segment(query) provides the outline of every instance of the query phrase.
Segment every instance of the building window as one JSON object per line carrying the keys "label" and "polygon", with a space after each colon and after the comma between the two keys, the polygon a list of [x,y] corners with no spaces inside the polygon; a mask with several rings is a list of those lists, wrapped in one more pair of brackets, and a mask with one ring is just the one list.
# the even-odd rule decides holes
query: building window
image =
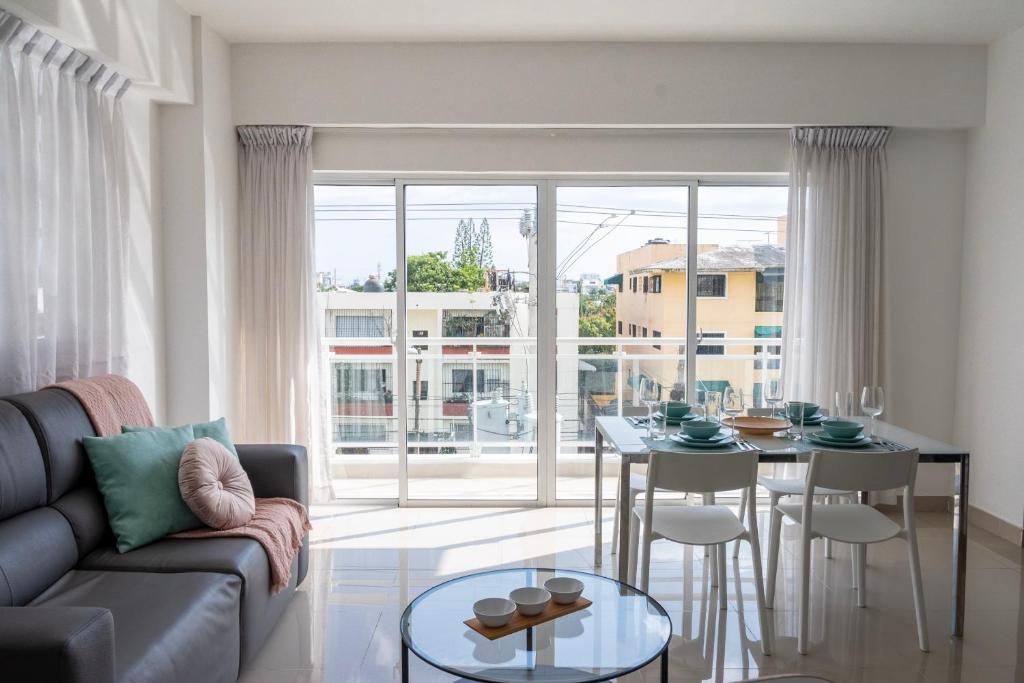
{"label": "building window", "polygon": [[649,277],[644,275],[643,280],[643,291],[644,293],[648,293],[649,289]]}
{"label": "building window", "polygon": [[[444,384],[443,400],[449,402],[467,402],[471,400],[474,388],[472,364],[446,364],[444,372],[448,373]],[[482,395],[489,396],[497,389],[504,396],[508,395],[510,382],[509,365],[502,363],[478,363],[476,370],[476,391],[478,398]]]}
{"label": "building window", "polygon": [[643,328],[642,326],[642,337],[647,337],[648,335],[648,329],[645,325]]}
{"label": "building window", "polygon": [[662,275],[656,275],[651,277],[651,285],[650,289],[651,293],[661,293],[662,289]]}
{"label": "building window", "polygon": [[630,282],[630,288],[633,293],[637,292],[637,282],[638,278],[636,276],[632,276]]}
{"label": "building window", "polygon": [[[428,388],[429,382],[426,380],[420,380],[419,385],[419,400],[424,401],[428,399],[429,392]],[[416,381],[413,379],[412,384],[411,396],[416,397]]]}
{"label": "building window", "polygon": [[[782,338],[782,326],[763,326],[759,325],[755,326],[754,335],[757,338]],[[773,359],[768,359],[768,369],[773,370],[781,369],[781,359],[775,358]],[[781,346],[777,345],[767,345],[767,352],[772,355],[777,355],[781,354]],[[754,345],[754,352],[755,356],[759,356],[762,352],[764,347],[760,345]],[[754,369],[762,369],[763,364],[760,358],[754,359]]]}
{"label": "building window", "polygon": [[[708,345],[703,343],[697,346],[696,353],[698,355],[724,355],[725,351],[725,345]],[[715,338],[725,338],[726,334],[723,332],[703,332],[702,336],[704,340]]]}
{"label": "building window", "polygon": [[623,328],[623,324],[621,320],[617,322],[617,333],[622,336]]}
{"label": "building window", "polygon": [[475,310],[464,310],[453,309],[442,311],[442,323],[443,337],[508,337],[510,333],[510,327],[508,323],[503,321],[501,316],[497,311],[481,309]]}
{"label": "building window", "polygon": [[726,286],[727,278],[726,274],[697,274],[697,289],[696,296],[708,298],[726,298]]}
{"label": "building window", "polygon": [[784,270],[780,268],[767,268],[762,272],[756,272],[756,289],[755,312],[781,312],[783,308],[784,280]]}
{"label": "building window", "polygon": [[629,336],[635,338],[637,335],[637,328],[636,324],[630,324],[629,327]]}
{"label": "building window", "polygon": [[335,314],[334,321],[335,325],[334,336],[352,338],[379,338],[388,336],[390,317],[383,314],[369,315],[361,313],[343,313]]}
{"label": "building window", "polygon": [[[662,336],[661,332],[658,330],[653,330],[652,332],[652,336],[656,338],[658,338]],[[658,344],[654,344],[652,348],[660,350],[662,345]]]}

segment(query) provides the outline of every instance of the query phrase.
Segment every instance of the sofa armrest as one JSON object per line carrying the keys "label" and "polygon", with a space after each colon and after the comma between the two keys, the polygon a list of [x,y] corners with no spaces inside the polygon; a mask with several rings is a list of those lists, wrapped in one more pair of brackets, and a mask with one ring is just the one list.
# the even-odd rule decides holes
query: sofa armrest
{"label": "sofa armrest", "polygon": [[235,446],[239,455],[240,463],[248,475],[256,497],[262,498],[277,497],[290,498],[304,504],[308,503],[307,453],[305,447],[293,445],[258,444],[240,444]]}
{"label": "sofa armrest", "polygon": [[0,607],[0,671],[4,679],[26,683],[59,681],[63,683],[113,683],[115,679],[114,630],[113,616],[108,609],[94,607]]}

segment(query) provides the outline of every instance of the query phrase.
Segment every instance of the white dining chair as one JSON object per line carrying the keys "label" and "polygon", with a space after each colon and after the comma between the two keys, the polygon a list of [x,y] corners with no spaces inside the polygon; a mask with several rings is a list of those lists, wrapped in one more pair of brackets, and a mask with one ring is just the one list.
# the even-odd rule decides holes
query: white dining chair
{"label": "white dining chair", "polygon": [[682,544],[703,546],[713,551],[720,610],[727,610],[726,559],[726,544],[737,539],[747,540],[751,546],[753,572],[763,653],[771,654],[769,629],[766,621],[764,591],[756,518],[751,506],[746,529],[729,506],[710,504],[692,506],[656,504],[653,494],[655,489],[688,493],[702,493],[712,495],[717,492],[751,488],[756,485],[758,450],[722,453],[651,452],[644,503],[631,509],[630,521],[631,529],[628,565],[628,581],[635,585],[640,547],[643,551],[640,561],[640,588],[646,592],[649,588],[652,542],[661,538]]}
{"label": "white dining chair", "polygon": [[[815,538],[827,538],[850,544],[854,562],[853,580],[859,607],[865,607],[867,590],[864,563],[866,546],[899,537],[907,542],[910,571],[920,649],[926,653],[929,649],[927,626],[914,514],[914,488],[919,455],[915,448],[896,452],[861,452],[818,450],[812,452],[806,476],[803,501],[799,504],[778,504],[772,508],[773,519],[769,553],[768,594],[773,596],[781,537],[781,516],[801,525],[801,535],[798,653],[807,654],[811,540]],[[814,493],[818,488],[865,491],[885,491],[902,488],[904,509],[903,524],[898,524],[873,507],[863,504],[823,505],[814,503]],[[780,517],[779,524],[775,524],[775,515]]]}

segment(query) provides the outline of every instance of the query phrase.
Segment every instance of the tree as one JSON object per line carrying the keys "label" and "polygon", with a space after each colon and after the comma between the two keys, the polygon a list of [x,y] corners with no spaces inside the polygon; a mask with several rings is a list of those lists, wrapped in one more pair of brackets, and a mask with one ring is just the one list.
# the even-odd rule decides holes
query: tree
{"label": "tree", "polygon": [[473,219],[465,220],[466,219],[459,220],[455,234],[452,253],[452,258],[453,262],[458,262],[462,260],[465,252],[475,246],[475,225]]}
{"label": "tree", "polygon": [[[616,333],[615,325],[616,315],[616,293],[600,290],[596,290],[580,297],[579,316],[579,323],[578,328],[580,337],[614,337]],[[611,353],[615,348],[607,345],[581,345],[578,350],[582,353]]]}
{"label": "tree", "polygon": [[[447,260],[447,253],[441,251],[409,256],[407,260],[407,288],[409,292],[435,292],[478,291],[484,288],[485,275],[483,269],[477,265],[475,251],[470,249],[462,254],[460,263],[454,263]],[[386,291],[396,291],[396,273],[392,270],[386,277],[384,285]]]}
{"label": "tree", "polygon": [[479,228],[473,236],[473,246],[476,251],[478,265],[484,268],[493,267],[493,250],[491,237],[491,233],[488,220],[485,217],[480,224]]}

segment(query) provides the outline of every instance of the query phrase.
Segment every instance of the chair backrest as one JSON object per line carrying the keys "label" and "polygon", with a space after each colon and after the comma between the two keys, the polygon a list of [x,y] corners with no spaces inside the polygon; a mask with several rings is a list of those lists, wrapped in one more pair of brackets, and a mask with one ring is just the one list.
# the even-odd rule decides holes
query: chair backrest
{"label": "chair backrest", "polygon": [[710,492],[727,491],[752,487],[756,482],[758,455],[757,450],[725,453],[675,453],[655,452],[651,454],[648,475],[648,501],[656,489],[681,492]]}
{"label": "chair backrest", "polygon": [[641,416],[646,417],[649,411],[646,406],[642,406],[622,405],[622,417],[628,417],[633,416],[637,417]]}
{"label": "chair backrest", "polygon": [[812,452],[806,479],[805,492],[810,493],[817,487],[858,491],[881,491],[902,488],[912,497],[919,455],[917,448],[894,452],[871,452],[816,450]]}

